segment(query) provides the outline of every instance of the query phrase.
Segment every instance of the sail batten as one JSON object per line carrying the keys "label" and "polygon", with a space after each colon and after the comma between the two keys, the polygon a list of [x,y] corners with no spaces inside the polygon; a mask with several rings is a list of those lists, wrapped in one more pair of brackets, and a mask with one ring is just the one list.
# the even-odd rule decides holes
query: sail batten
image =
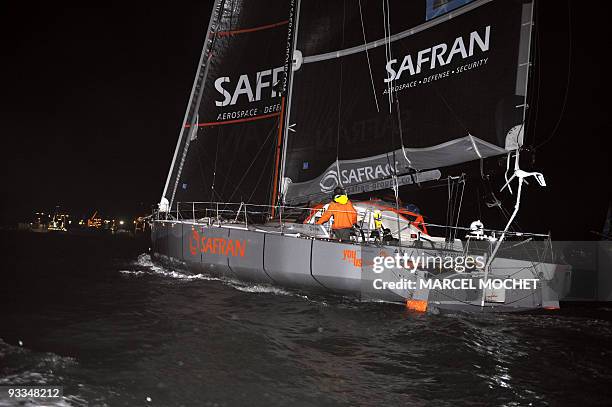
{"label": "sail batten", "polygon": [[[216,121],[212,122],[198,123],[194,126],[201,127],[212,127],[216,126],[232,124],[241,123],[258,120],[267,119],[279,116],[281,112],[276,112],[278,113],[273,113],[269,114],[243,118],[234,120]],[[186,125],[187,128],[191,127],[191,125]]]}

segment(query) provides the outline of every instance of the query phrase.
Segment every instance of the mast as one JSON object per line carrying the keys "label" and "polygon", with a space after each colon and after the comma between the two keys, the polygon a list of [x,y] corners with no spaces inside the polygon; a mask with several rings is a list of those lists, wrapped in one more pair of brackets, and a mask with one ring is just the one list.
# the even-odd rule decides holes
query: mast
{"label": "mast", "polygon": [[[210,50],[210,46],[213,40],[212,35],[212,25],[219,11],[219,8],[222,0],[215,0],[208,25],[206,38],[203,45],[201,53],[189,100],[179,134],[179,136],[170,167],[160,202],[166,197],[172,176],[174,172],[175,165],[185,134],[186,125],[190,114],[197,116],[197,106],[193,105],[195,93],[198,91],[200,96],[203,91],[205,79],[205,75],[202,75],[202,68],[206,69],[204,66],[205,56]],[[179,174],[177,174],[174,189],[175,191],[178,182]],[[190,134],[192,129],[189,129],[186,133]],[[208,65],[208,58],[205,63]],[[173,204],[170,201],[170,206]]]}
{"label": "mast", "polygon": [[285,107],[285,96],[283,96],[281,103],[281,109],[278,127],[278,139],[276,144],[275,153],[275,163],[273,179],[273,188],[271,200],[271,217],[273,218],[275,215],[275,207],[279,191],[279,168],[280,154],[282,142],[282,137],[283,123]]}
{"label": "mast", "polygon": [[[282,187],[283,181],[285,177],[285,172],[287,149],[287,141],[290,124],[289,122],[290,118],[294,71],[293,66],[293,57],[296,51],[299,28],[299,23],[301,0],[296,0],[295,22],[293,30],[293,43],[291,48],[291,52],[289,60],[290,74],[288,81],[288,92],[286,101],[287,106],[283,124],[284,128],[282,144],[282,149],[279,179],[277,183],[277,188]],[[284,195],[283,191],[280,191],[280,197],[284,203]],[[273,202],[273,207],[277,202]]]}

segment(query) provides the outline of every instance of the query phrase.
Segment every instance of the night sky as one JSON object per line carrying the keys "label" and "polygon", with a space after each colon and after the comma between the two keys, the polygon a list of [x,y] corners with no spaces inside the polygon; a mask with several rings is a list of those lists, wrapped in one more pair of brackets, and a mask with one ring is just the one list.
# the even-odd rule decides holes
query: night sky
{"label": "night sky", "polygon": [[3,52],[2,65],[1,131],[3,140],[3,189],[8,196],[3,200],[2,215],[4,222],[27,217],[35,210],[47,210],[58,204],[69,210],[89,215],[97,209],[109,216],[121,216],[138,210],[141,202],[147,208],[159,200],[170,164],[201,50],[211,7],[209,3],[199,1],[172,6],[159,5],[154,2],[103,2],[96,6],[66,7],[50,3],[30,7],[22,3],[2,6],[0,26]]}
{"label": "night sky", "polygon": [[[148,210],[160,197],[169,167],[200,54],[211,7],[210,1],[176,3],[104,2],[97,6],[68,7],[57,3],[38,5],[23,3],[0,6],[0,36],[2,44],[0,119],[3,191],[1,224],[27,220],[35,210],[48,210],[58,204],[79,215],[88,216],[97,209],[109,216],[131,215]],[[549,187],[534,193],[523,221],[536,225],[535,231],[546,231],[546,226],[563,237],[562,229],[579,227],[576,239],[588,238],[590,230],[601,230],[610,198],[610,175],[609,152],[604,143],[610,136],[609,88],[605,62],[609,48],[609,24],[604,13],[581,2],[571,2],[571,74],[565,110],[557,130],[553,131],[562,111],[567,82],[569,41],[568,8],[566,1],[539,4],[540,77],[535,132],[527,137],[538,144],[552,136],[537,152],[534,168],[545,173]]]}

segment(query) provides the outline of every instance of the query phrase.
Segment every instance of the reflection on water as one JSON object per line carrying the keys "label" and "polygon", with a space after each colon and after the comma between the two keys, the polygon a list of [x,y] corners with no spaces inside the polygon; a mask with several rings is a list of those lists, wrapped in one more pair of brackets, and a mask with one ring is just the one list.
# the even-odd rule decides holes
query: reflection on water
{"label": "reflection on water", "polygon": [[54,405],[151,405],[168,406],[301,405],[309,406],[332,405],[528,405],[605,404],[611,397],[609,386],[612,380],[611,310],[600,310],[597,319],[588,313],[540,315],[426,315],[409,312],[399,306],[320,296],[261,284],[255,285],[188,272],[181,264],[158,264],[136,244],[94,240],[78,241],[68,238],[19,236],[22,240],[35,239],[42,249],[35,257],[18,241],[7,257],[0,289],[0,384],[63,384],[66,398]]}

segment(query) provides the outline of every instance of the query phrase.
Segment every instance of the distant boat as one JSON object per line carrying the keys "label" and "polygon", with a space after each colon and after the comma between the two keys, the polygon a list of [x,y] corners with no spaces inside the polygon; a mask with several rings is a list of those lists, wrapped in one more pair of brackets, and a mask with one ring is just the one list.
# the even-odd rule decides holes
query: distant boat
{"label": "distant boat", "polygon": [[59,206],[57,206],[54,211],[48,224],[48,230],[56,232],[67,232],[70,224],[71,224],[70,217],[69,215],[61,212]]}
{"label": "distant boat", "polygon": [[[559,308],[559,300],[568,290],[572,268],[554,262],[547,234],[513,232],[510,228],[520,207],[525,179],[545,187],[543,174],[521,170],[519,158],[524,139],[534,2],[490,0],[435,2],[309,2],[276,0],[265,3],[217,0],[214,5],[191,94],[161,201],[152,221],[153,253],[180,260],[193,269],[240,279],[360,297],[367,300],[400,302],[417,311],[458,310],[473,312],[506,312]],[[503,230],[489,230],[477,219],[469,225],[458,225],[466,178],[460,166],[506,156],[507,170],[497,187],[511,191],[517,200]],[[359,219],[351,240],[341,242],[330,237],[329,225],[315,225],[335,187],[342,186],[355,201]],[[401,208],[399,195],[408,187],[443,184],[448,187],[447,224],[430,224],[422,214]],[[391,266],[379,273],[373,268],[379,258],[398,256],[416,257],[420,255],[456,259],[461,256],[481,256],[485,261],[462,271],[443,265]],[[457,288],[440,282],[457,280],[487,283],[495,279],[535,280],[537,289],[496,287]],[[438,282],[426,288],[376,287],[378,282]],[[375,210],[382,213],[383,238],[373,235]],[[392,201],[373,200],[382,190],[392,191]]]}

